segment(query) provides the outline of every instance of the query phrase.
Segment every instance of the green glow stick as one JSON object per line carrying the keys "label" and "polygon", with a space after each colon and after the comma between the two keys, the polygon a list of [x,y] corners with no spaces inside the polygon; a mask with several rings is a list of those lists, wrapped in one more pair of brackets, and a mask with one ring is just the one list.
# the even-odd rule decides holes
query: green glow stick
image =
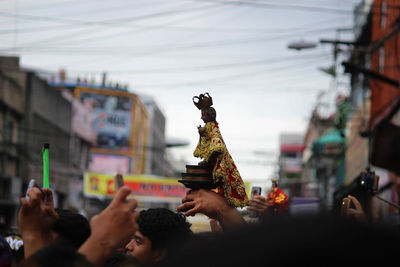
{"label": "green glow stick", "polygon": [[43,146],[42,152],[43,158],[43,188],[49,188],[49,147],[50,145],[46,143]]}

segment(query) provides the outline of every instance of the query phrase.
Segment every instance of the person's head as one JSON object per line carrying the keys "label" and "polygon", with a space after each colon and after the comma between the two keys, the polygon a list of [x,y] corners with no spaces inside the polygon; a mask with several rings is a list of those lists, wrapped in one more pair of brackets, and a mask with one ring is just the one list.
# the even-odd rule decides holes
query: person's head
{"label": "person's head", "polygon": [[[13,266],[19,266],[19,264],[24,258],[24,249],[23,240],[21,236],[17,233],[13,231],[9,230],[11,231],[7,231],[4,235],[5,240],[7,241],[10,247],[12,252],[13,262]],[[1,263],[0,266],[2,266]]]}
{"label": "person's head", "polygon": [[149,209],[141,212],[137,222],[139,226],[139,230],[135,234],[133,238],[126,246],[127,252],[135,257],[143,264],[149,266],[154,266],[164,261],[166,257],[175,252],[178,246],[182,246],[192,238],[193,234],[190,228],[191,224],[186,221],[186,217],[182,214],[173,212],[164,208],[158,208],[154,209]]}
{"label": "person's head", "polygon": [[58,220],[54,226],[53,230],[56,236],[56,242],[62,243],[63,245],[67,245],[71,246],[77,250],[86,240],[90,235],[91,231],[89,221],[83,216],[77,213],[73,212],[69,210],[60,209],[56,209],[56,211],[59,216]]}
{"label": "person's head", "polygon": [[12,265],[12,252],[10,247],[7,241],[1,236],[0,237],[0,266],[9,267],[9,266],[11,267]]}
{"label": "person's head", "polygon": [[80,254],[74,249],[70,247],[60,246],[54,244],[45,247],[39,250],[29,257],[26,261],[21,264],[22,267],[55,267],[93,267],[92,263],[89,262],[84,255]]}
{"label": "person's head", "polygon": [[201,113],[202,114],[201,118],[205,123],[214,121],[215,123],[216,119],[216,110],[212,107],[208,107],[203,109],[202,108]]}
{"label": "person's head", "polygon": [[117,251],[109,255],[103,266],[106,267],[139,267],[143,266],[136,258],[121,251]]}
{"label": "person's head", "polygon": [[[380,262],[376,265],[382,266],[398,260],[397,245],[400,240],[399,232],[393,229],[376,225],[368,225],[329,216],[321,217],[310,215],[302,216],[275,216],[259,223],[249,224],[245,227],[216,236],[212,241],[206,240],[200,240],[186,247],[166,265],[176,267],[189,265],[193,267],[202,266],[263,266],[267,264],[273,266],[320,266],[325,264],[334,266],[349,265],[359,266],[364,265],[372,265],[373,261]],[[372,257],[371,255],[386,255],[383,257]]]}

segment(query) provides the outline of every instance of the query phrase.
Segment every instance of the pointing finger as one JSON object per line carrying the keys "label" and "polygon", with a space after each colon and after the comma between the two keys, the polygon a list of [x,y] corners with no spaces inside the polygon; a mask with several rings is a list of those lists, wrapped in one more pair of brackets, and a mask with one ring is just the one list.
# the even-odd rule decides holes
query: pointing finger
{"label": "pointing finger", "polygon": [[127,186],[122,186],[117,192],[114,198],[110,204],[110,206],[118,205],[126,201],[126,197],[131,193],[131,189]]}

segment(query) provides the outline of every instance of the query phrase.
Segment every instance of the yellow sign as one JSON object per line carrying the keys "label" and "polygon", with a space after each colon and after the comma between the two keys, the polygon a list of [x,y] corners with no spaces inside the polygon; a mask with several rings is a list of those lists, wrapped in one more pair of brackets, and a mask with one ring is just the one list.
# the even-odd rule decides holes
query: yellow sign
{"label": "yellow sign", "polygon": [[[126,175],[124,178],[124,185],[129,186],[132,190],[132,195],[141,196],[166,197],[181,198],[185,196],[188,189],[183,185],[176,180],[178,179],[158,178],[154,178],[143,176]],[[85,196],[113,196],[115,193],[115,189],[114,176],[111,174],[89,173],[85,173],[84,178],[84,192]]]}

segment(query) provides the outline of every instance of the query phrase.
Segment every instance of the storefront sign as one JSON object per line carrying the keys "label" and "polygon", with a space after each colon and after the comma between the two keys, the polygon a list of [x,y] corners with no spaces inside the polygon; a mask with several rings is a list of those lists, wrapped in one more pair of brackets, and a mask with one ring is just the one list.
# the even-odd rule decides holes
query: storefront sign
{"label": "storefront sign", "polygon": [[[188,189],[183,185],[176,180],[178,179],[156,178],[141,176],[126,175],[124,178],[124,184],[130,187],[132,191],[132,195],[140,196],[144,196],[181,198],[185,196]],[[99,196],[112,197],[115,193],[114,174],[85,173],[84,180],[84,192],[85,196]]]}

